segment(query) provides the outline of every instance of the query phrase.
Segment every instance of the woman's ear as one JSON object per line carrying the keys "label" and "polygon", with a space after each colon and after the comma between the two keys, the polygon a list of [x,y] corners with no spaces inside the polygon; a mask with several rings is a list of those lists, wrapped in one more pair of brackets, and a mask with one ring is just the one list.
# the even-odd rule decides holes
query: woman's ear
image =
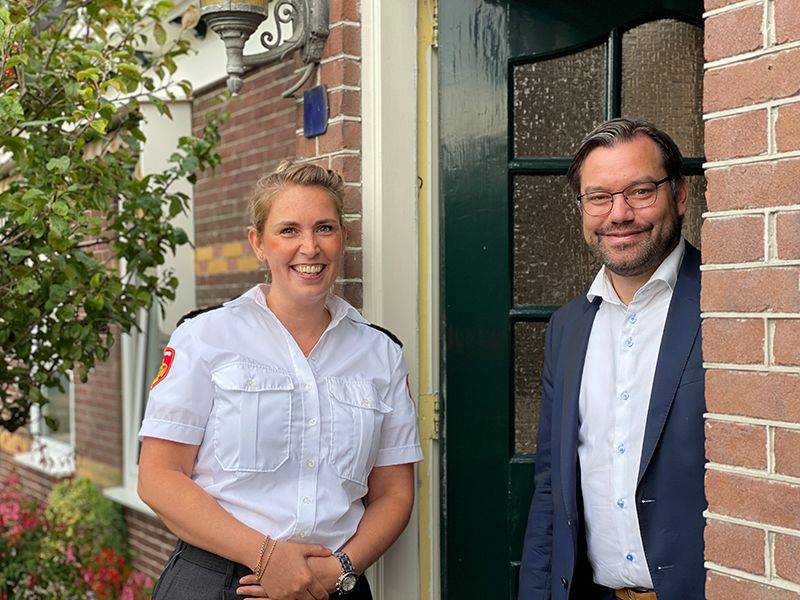
{"label": "woman's ear", "polygon": [[261,247],[262,245],[262,240],[260,236],[253,227],[248,229],[248,240],[259,262],[265,262],[265,258]]}

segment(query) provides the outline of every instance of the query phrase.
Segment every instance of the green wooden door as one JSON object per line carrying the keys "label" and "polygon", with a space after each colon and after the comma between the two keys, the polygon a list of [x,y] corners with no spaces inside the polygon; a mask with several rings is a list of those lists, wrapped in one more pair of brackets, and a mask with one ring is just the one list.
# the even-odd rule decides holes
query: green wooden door
{"label": "green wooden door", "polygon": [[590,129],[607,118],[621,115],[649,119],[671,133],[688,158],[686,169],[695,206],[686,219],[685,234],[697,244],[704,186],[702,175],[702,0],[618,0],[610,3],[591,0],[440,0],[439,25],[440,171],[442,211],[442,393],[443,399],[442,598],[510,599],[516,597],[516,579],[532,486],[544,333],[550,315],[560,305],[586,290],[598,266],[582,242],[578,213],[563,178],[573,148]]}

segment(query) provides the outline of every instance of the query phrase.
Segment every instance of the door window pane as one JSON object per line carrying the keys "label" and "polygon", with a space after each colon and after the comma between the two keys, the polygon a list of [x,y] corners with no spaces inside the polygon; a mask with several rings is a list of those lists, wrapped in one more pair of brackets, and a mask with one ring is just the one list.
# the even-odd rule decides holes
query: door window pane
{"label": "door window pane", "polygon": [[643,24],[626,32],[622,40],[622,80],[621,111],[623,116],[648,120],[669,133],[678,145],[684,156],[703,156],[702,92],[703,72],[703,32],[699,27],[683,22],[672,20],[659,20]]}
{"label": "door window pane", "polygon": [[688,189],[688,206],[684,218],[682,233],[687,240],[696,247],[700,249],[701,235],[702,213],[707,210],[705,199],[706,180],[703,175],[687,177]]}
{"label": "door window pane", "polygon": [[558,157],[571,156],[577,144],[586,134],[603,120],[605,91],[604,80],[605,44],[570,55],[517,66],[513,67],[513,147],[515,157]]}
{"label": "door window pane", "polygon": [[516,305],[564,304],[579,294],[586,291],[600,265],[585,244],[582,232],[579,209],[564,176],[521,176],[514,179],[513,199],[514,203],[513,246],[513,300]]}
{"label": "door window pane", "polygon": [[544,341],[547,324],[538,322],[521,322],[514,325],[514,362],[515,442],[514,446],[517,453],[534,453],[536,449],[536,436],[539,420],[541,388],[544,348]]}

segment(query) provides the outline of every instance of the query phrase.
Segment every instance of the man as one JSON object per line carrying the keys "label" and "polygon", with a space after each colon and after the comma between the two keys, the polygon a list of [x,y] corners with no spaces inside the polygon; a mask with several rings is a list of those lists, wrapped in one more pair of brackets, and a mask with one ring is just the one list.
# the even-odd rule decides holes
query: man
{"label": "man", "polygon": [[704,522],[704,388],[700,328],[700,253],[681,238],[681,224],[687,205],[687,183],[681,175],[682,157],[672,138],[649,123],[617,118],[599,126],[581,143],[567,174],[580,204],[584,239],[603,264],[587,294],[577,298],[555,313],[547,331],[534,495],[531,505],[520,573],[519,600],[585,600],[617,598],[643,600],[699,600],[704,598],[703,534]]}

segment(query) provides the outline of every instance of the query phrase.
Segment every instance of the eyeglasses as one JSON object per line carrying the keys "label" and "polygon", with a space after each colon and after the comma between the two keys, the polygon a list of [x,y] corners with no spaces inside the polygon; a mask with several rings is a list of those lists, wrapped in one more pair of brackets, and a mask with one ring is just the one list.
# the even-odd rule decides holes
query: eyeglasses
{"label": "eyeglasses", "polygon": [[669,176],[658,181],[633,183],[619,192],[594,191],[578,195],[577,200],[581,208],[589,216],[604,216],[612,211],[614,196],[621,194],[628,205],[634,209],[644,208],[654,204],[657,197],[657,187],[671,180]]}

